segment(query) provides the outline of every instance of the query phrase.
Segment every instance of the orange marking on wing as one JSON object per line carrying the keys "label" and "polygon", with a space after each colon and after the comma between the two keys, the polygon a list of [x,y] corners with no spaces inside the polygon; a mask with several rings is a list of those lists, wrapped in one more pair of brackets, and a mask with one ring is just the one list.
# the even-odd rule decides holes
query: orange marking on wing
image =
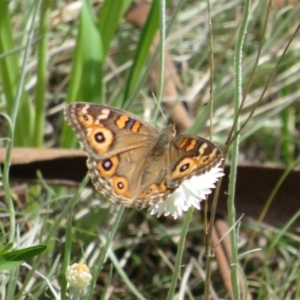
{"label": "orange marking on wing", "polygon": [[[108,178],[114,175],[118,166],[119,162],[119,160],[117,156],[114,156],[109,159],[100,161],[97,164],[97,169],[99,172],[101,176],[101,177]],[[111,165],[108,164],[111,163]]]}
{"label": "orange marking on wing", "polygon": [[160,183],[159,188],[160,192],[162,192],[162,193],[167,191],[168,187],[167,189],[166,183],[166,179],[165,179]]}
{"label": "orange marking on wing", "polygon": [[189,144],[187,148],[186,147],[186,151],[189,151],[194,150],[197,143],[197,140],[196,139],[192,139]]}
{"label": "orange marking on wing", "polygon": [[207,165],[211,162],[217,158],[217,154],[219,150],[216,147],[210,154],[206,155],[203,154],[204,153],[204,149],[202,152],[202,155],[201,153],[197,158],[197,163],[199,167]]}
{"label": "orange marking on wing", "polygon": [[99,154],[107,153],[110,147],[113,142],[114,138],[112,131],[102,126],[94,126],[87,128],[87,138],[90,146],[94,148]]}
{"label": "orange marking on wing", "polygon": [[186,144],[188,140],[188,138],[184,138],[180,145],[179,144],[179,148],[183,148]]}
{"label": "orange marking on wing", "polygon": [[131,131],[135,133],[138,132],[141,126],[141,123],[137,121],[135,121],[131,129]]}
{"label": "orange marking on wing", "polygon": [[121,129],[125,128],[126,127],[126,123],[129,119],[130,118],[124,115],[120,116],[116,121],[116,125]]}
{"label": "orange marking on wing", "polygon": [[80,110],[77,114],[78,120],[80,123],[81,124],[86,127],[92,126],[94,123],[94,119],[91,115],[85,114],[81,111]]}
{"label": "orange marking on wing", "polygon": [[187,158],[182,159],[176,166],[174,170],[171,175],[172,180],[177,179],[184,177],[190,173],[196,168],[197,168],[197,160],[194,159],[190,157],[185,157]]}
{"label": "orange marking on wing", "polygon": [[125,177],[113,176],[112,179],[112,186],[115,193],[119,195],[122,195],[128,198],[131,198],[131,194],[129,190],[129,187],[128,182]]}
{"label": "orange marking on wing", "polygon": [[138,199],[145,199],[149,198],[152,194],[158,191],[158,186],[156,184],[152,184],[146,191],[139,195]]}
{"label": "orange marking on wing", "polygon": [[206,155],[204,155],[200,157],[198,161],[198,166],[204,166],[208,164],[212,159],[210,159],[210,157]]}

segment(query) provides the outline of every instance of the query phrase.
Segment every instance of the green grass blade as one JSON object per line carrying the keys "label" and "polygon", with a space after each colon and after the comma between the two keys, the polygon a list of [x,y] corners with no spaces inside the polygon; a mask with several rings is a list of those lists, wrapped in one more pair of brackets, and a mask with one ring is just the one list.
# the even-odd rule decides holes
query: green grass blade
{"label": "green grass blade", "polygon": [[174,296],[177,284],[178,279],[180,275],[181,266],[183,253],[184,253],[186,236],[189,228],[189,225],[193,215],[194,209],[192,206],[187,212],[185,218],[184,217],[184,222],[182,226],[182,231],[180,237],[180,238],[177,249],[176,259],[170,287],[169,292],[168,290],[167,300],[171,300],[174,299]]}
{"label": "green grass blade", "polygon": [[[129,104],[133,102],[142,86],[143,86],[149,76],[151,70],[153,66],[159,52],[159,47],[157,47],[153,55],[150,59],[149,62],[146,67],[138,82],[129,98],[126,98],[126,103],[124,108],[125,108],[130,105]],[[166,35],[167,37],[170,32],[172,27],[185,1],[186,0],[180,0],[176,6],[172,15],[169,21],[168,20],[168,25],[166,29]]]}
{"label": "green grass blade", "polygon": [[121,205],[118,211],[117,215],[110,231],[110,233],[108,237],[107,237],[103,248],[98,259],[95,263],[92,272],[92,281],[91,281],[89,293],[87,299],[91,300],[93,295],[93,290],[96,284],[96,281],[98,277],[98,275],[102,267],[105,258],[109,248],[117,230],[122,217],[125,209],[125,205]]}
{"label": "green grass blade", "polygon": [[4,55],[5,53],[10,52],[15,48],[13,37],[12,27],[10,19],[7,5],[7,1],[0,0],[0,8],[1,12],[0,25],[0,51],[2,58],[0,61],[0,72],[3,89],[6,99],[7,103],[7,109],[9,113],[12,111],[13,103],[16,92],[17,84],[19,75],[16,71],[18,70],[18,57],[17,53],[12,53],[7,56]]}
{"label": "green grass blade", "polygon": [[110,285],[113,272],[113,267],[111,264],[109,274],[102,294],[100,300],[105,300],[106,293],[108,289],[108,288]]}
{"label": "green grass blade", "polygon": [[[82,48],[79,42],[81,38],[81,32],[78,32],[77,38],[73,57],[69,87],[67,97],[67,103],[71,103],[76,101],[76,98],[79,90],[82,71],[82,64],[81,60],[82,54]],[[71,148],[75,146],[77,141],[76,137],[72,129],[67,123],[63,121],[62,133],[61,137],[60,146],[63,148]]]}
{"label": "green grass blade", "polygon": [[[241,24],[239,30],[236,46],[235,53],[235,89],[234,110],[237,120],[238,120],[234,129],[236,133],[239,129],[239,115],[238,117],[239,110],[242,100],[242,57],[244,41],[248,24],[251,0],[246,0]],[[229,226],[234,226],[236,221],[235,198],[235,192],[237,172],[238,158],[239,150],[240,136],[238,135],[234,141],[232,147],[232,161],[229,178],[228,199],[227,208],[228,206],[228,214]],[[239,281],[238,262],[238,258],[237,235],[237,231],[235,227],[230,233],[231,241],[231,254],[232,258],[231,265],[232,265],[231,272],[231,279],[234,299],[238,300],[241,296],[240,291]]]}
{"label": "green grass blade", "polygon": [[65,250],[64,255],[62,272],[61,277],[61,300],[66,299],[67,284],[67,280],[66,279],[65,274],[67,270],[68,266],[70,266],[70,258],[72,246],[72,215],[72,209],[69,214],[68,219],[66,226],[66,235]]}
{"label": "green grass blade", "polygon": [[[102,71],[103,55],[101,37],[94,21],[94,17],[93,12],[88,1],[86,0],[83,4],[81,12],[79,30],[77,38],[75,50],[72,67],[72,71],[68,93],[67,104],[77,100],[98,103],[103,101],[102,90]],[[74,147],[77,140],[70,127],[64,122],[62,131],[61,144],[62,147],[67,148]]]}
{"label": "green grass blade", "polygon": [[117,257],[110,247],[108,250],[108,255],[110,259],[115,267],[115,268],[124,282],[128,288],[134,295],[136,298],[137,299],[142,300],[146,300],[146,298],[140,293],[135,285],[131,282],[130,278],[126,273],[121,266]]}
{"label": "green grass blade", "polygon": [[[88,178],[87,174],[79,186],[76,192],[71,199],[65,206],[59,215],[57,216],[56,221],[47,231],[47,233],[44,238],[42,242],[47,245],[50,243],[58,229],[62,220],[67,216],[77,202],[81,194],[83,189],[86,185],[88,183],[89,177]],[[34,266],[30,271],[28,275],[24,281],[22,282],[22,286],[18,292],[17,296],[14,298],[17,300],[21,298],[29,282],[31,277],[34,273],[42,258],[43,257],[39,256]]]}
{"label": "green grass blade", "polygon": [[[25,119],[21,117],[26,113],[26,108],[31,107],[24,102],[24,97],[22,97],[22,93],[24,85],[25,75],[25,67],[27,63],[29,54],[29,50],[31,46],[33,33],[35,16],[36,16],[40,2],[36,2],[32,13],[33,17],[31,22],[30,31],[28,38],[26,42],[26,46],[23,60],[21,70],[21,74],[16,91],[14,102],[11,113],[11,120],[7,118],[9,125],[10,139],[7,144],[7,148],[4,166],[3,177],[6,199],[9,207],[11,224],[9,241],[13,243],[15,236],[15,219],[14,208],[10,194],[9,187],[9,171],[11,159],[11,153],[14,142],[14,135],[16,124],[20,126]],[[26,129],[23,131],[15,131],[20,133],[22,137],[26,139]],[[22,109],[23,114],[17,120],[18,108]],[[30,117],[30,113],[24,117],[26,118]],[[28,140],[30,140],[30,135],[28,135]]]}
{"label": "green grass blade", "polygon": [[106,57],[109,49],[110,44],[114,36],[116,29],[120,22],[121,17],[128,8],[132,1],[131,0],[121,1],[116,5],[116,0],[105,0],[102,8],[100,11],[98,22],[98,27],[101,34],[103,46],[103,56]]}
{"label": "green grass blade", "polygon": [[1,114],[6,120],[8,125],[9,135],[7,143],[7,150],[4,164],[3,169],[2,179],[4,192],[7,205],[9,213],[10,226],[9,229],[9,242],[12,243],[14,242],[16,227],[15,210],[12,197],[11,196],[9,181],[9,171],[11,159],[12,144],[13,126],[9,117],[5,114]]}
{"label": "green grass blade", "polygon": [[82,8],[80,26],[79,30],[81,31],[81,40],[79,41],[83,50],[82,53],[82,68],[81,87],[79,93],[81,100],[91,102],[101,103],[103,101],[102,90],[102,66],[103,58],[102,43],[100,34],[96,26],[95,19],[91,6],[88,0],[84,0]]}
{"label": "green grass blade", "polygon": [[156,119],[159,108],[159,106],[162,100],[164,88],[164,83],[165,63],[165,44],[166,24],[165,13],[166,15],[165,6],[165,2],[166,1],[162,0],[158,2],[160,2],[159,17],[160,23],[159,30],[160,34],[159,51],[159,71],[158,78],[159,76],[157,91],[157,100],[158,104],[155,109],[154,114],[154,120]]}
{"label": "green grass blade", "polygon": [[[33,130],[33,122],[34,118],[32,105],[29,100],[27,94],[23,88],[23,84],[19,84],[22,76],[24,78],[25,67],[23,67],[21,71],[22,73],[20,78],[20,70],[18,62],[19,57],[17,52],[8,56],[4,56],[0,61],[0,76],[6,101],[7,109],[8,113],[13,115],[12,116],[14,143],[17,146],[30,146]],[[0,9],[1,13],[0,24],[0,55],[9,52],[15,49],[13,38],[12,26],[10,21],[10,17],[6,1],[0,0]],[[31,25],[31,32],[28,32],[29,36],[32,34],[34,27]],[[16,120],[16,116],[18,111],[22,112]],[[31,45],[27,43],[27,48]],[[38,5],[38,2],[33,5]],[[16,105],[15,101],[19,102]],[[16,113],[13,113],[15,109]]]}
{"label": "green grass blade", "polygon": [[37,76],[36,94],[35,103],[35,114],[36,116],[35,121],[33,141],[33,145],[36,147],[42,147],[43,145],[44,128],[45,110],[45,101],[47,78],[47,69],[48,61],[47,57],[49,21],[50,10],[52,2],[52,0],[44,0],[42,4],[42,8],[40,11],[40,15],[39,34],[41,38],[38,43],[38,53]]}
{"label": "green grass blade", "polygon": [[153,41],[153,39],[157,31],[159,24],[159,0],[154,0],[152,3],[152,7],[145,24],[142,30],[140,38],[138,45],[136,54],[133,65],[131,69],[129,77],[124,95],[123,101],[123,105],[128,101],[136,88],[144,70],[146,62],[148,58],[149,51]]}
{"label": "green grass blade", "polygon": [[10,278],[8,284],[6,296],[6,299],[14,299],[14,296],[17,285],[17,280],[19,273],[19,268],[12,269],[9,273]]}

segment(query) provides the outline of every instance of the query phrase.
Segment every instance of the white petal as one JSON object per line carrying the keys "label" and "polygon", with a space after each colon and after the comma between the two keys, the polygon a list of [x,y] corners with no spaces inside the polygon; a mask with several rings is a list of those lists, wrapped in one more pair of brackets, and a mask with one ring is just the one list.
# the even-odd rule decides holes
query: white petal
{"label": "white petal", "polygon": [[194,206],[196,209],[200,210],[200,202],[206,199],[206,196],[211,193],[211,189],[215,188],[215,184],[224,174],[222,169],[218,165],[208,172],[199,176],[195,176],[184,182],[181,185],[176,191],[163,202],[154,205],[149,207],[151,215],[157,214],[157,218],[164,214],[164,216],[172,215],[175,220],[177,217],[182,215],[183,211],[187,211],[190,207]]}

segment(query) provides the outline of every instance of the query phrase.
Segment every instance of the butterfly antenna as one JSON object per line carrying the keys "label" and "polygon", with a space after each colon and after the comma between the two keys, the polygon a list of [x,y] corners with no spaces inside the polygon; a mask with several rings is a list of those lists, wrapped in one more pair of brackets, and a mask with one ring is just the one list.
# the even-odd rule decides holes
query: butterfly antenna
{"label": "butterfly antenna", "polygon": [[[162,115],[165,120],[166,122],[167,120],[167,119],[161,108],[161,106],[156,97],[153,91],[151,91],[153,97],[157,105],[157,107],[160,111]],[[154,121],[157,117],[157,109],[155,109],[154,116]]]}

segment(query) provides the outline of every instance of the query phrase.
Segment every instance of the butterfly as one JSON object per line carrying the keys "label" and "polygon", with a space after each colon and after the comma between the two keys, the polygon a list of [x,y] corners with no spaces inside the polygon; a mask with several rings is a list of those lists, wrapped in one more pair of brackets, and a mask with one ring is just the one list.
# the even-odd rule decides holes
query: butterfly
{"label": "butterfly", "polygon": [[206,173],[219,164],[222,159],[222,152],[215,144],[203,138],[189,134],[182,134],[176,135],[175,125],[170,125],[160,131],[145,120],[129,112],[105,105],[78,102],[67,105],[64,114],[67,122],[77,134],[81,145],[88,157],[87,162],[88,172],[94,186],[104,197],[116,204],[123,204],[128,207],[134,207],[140,209],[156,204],[163,201],[178,188],[181,183],[191,177]]}

